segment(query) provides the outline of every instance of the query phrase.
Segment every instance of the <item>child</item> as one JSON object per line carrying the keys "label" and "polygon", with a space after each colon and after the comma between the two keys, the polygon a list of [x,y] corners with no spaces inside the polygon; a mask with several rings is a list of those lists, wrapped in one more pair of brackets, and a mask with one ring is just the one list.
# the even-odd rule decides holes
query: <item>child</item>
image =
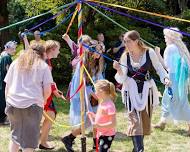
{"label": "child", "polygon": [[[74,41],[73,42],[67,34],[64,34],[62,37],[67,43],[71,49],[73,57],[73,59],[71,62],[73,69],[73,76],[70,85],[69,97],[72,97],[70,96],[74,95],[70,100],[70,124],[76,127],[73,127],[71,133],[61,139],[65,146],[67,150],[67,151],[72,152],[74,151],[72,145],[73,147],[73,142],[78,135],[80,135],[81,131],[80,125],[81,121],[81,112],[79,106],[80,108],[80,100],[79,91],[77,94],[76,91],[80,84],[80,59],[78,45],[76,45]],[[89,46],[91,45],[91,38],[87,35],[83,35],[82,38],[82,43],[84,43]],[[88,65],[89,61],[88,56],[87,58],[89,52],[87,48],[83,47],[83,51],[86,52],[85,57],[86,62],[83,64]],[[93,93],[91,89],[90,88],[89,90],[90,86],[87,91],[87,95],[89,98],[92,94],[93,97]],[[86,124],[86,112],[84,117],[85,121],[85,126]]]}
{"label": "child", "polygon": [[[99,55],[103,53],[103,51],[100,44],[96,41],[94,40],[92,45],[90,46],[95,48],[97,52],[88,52],[88,61],[89,59],[88,65],[86,65],[87,68],[90,74],[91,75],[94,82],[95,83],[99,80],[104,79],[103,76],[103,68],[104,68],[101,63],[102,60],[100,60],[101,56],[102,55]],[[95,113],[97,112],[98,104],[98,100],[92,96],[91,95],[90,102],[92,107],[92,111]],[[96,129],[93,128],[93,149],[96,149]],[[92,86],[93,90],[95,89]],[[100,54],[97,53],[98,51]],[[88,81],[88,78],[87,79]]]}
{"label": "child", "polygon": [[97,128],[97,135],[99,150],[99,152],[108,152],[111,146],[113,140],[115,136],[116,130],[115,132],[116,122],[116,109],[114,103],[116,96],[115,87],[112,83],[107,80],[98,80],[96,84],[95,85],[96,96],[97,96],[99,100],[99,104],[96,116],[94,113],[90,112],[88,112],[88,115],[94,125],[94,128]]}
{"label": "child", "polygon": [[[44,109],[47,115],[53,120],[54,120],[57,112],[53,101],[53,95],[54,95],[59,98],[62,98],[64,101],[65,99],[58,89],[57,88],[55,83],[52,83],[51,87],[52,93],[49,97],[45,103]],[[54,149],[53,145],[52,148],[47,142],[50,129],[51,129],[52,123],[49,119],[45,116],[41,130],[41,134],[40,141],[39,149],[50,150]],[[54,58],[58,58],[57,57],[59,53],[60,46],[59,42],[53,40],[49,40],[45,42],[46,52],[46,61],[49,66],[50,70],[52,70],[52,67],[50,59]]]}

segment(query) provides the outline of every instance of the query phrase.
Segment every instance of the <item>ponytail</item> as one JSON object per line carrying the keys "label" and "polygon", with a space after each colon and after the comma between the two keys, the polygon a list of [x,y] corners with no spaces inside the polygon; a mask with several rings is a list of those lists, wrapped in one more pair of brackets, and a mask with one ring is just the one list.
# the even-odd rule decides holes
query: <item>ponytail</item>
{"label": "ponytail", "polygon": [[113,83],[108,81],[109,80],[98,80],[95,85],[95,89],[97,90],[101,90],[102,91],[107,95],[109,95],[112,100],[115,101],[117,95],[115,89],[115,87]]}

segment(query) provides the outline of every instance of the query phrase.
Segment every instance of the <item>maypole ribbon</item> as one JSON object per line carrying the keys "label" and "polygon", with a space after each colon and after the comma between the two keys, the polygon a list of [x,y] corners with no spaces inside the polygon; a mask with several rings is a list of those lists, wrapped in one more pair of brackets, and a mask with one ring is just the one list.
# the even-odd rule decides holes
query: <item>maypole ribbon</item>
{"label": "maypole ribbon", "polygon": [[71,27],[74,20],[77,14],[78,10],[78,6],[77,4],[75,11],[69,24],[66,31],[66,34],[68,34],[70,27]]}
{"label": "maypole ribbon", "polygon": [[[102,53],[99,53],[95,48],[91,48],[91,47],[83,43],[83,46],[89,50],[90,51],[96,53],[100,55],[106,59],[112,62],[114,61],[116,61],[111,58],[107,56]],[[137,70],[136,71],[135,70],[136,74],[141,74],[139,75],[147,76],[141,72]],[[122,64],[118,62],[118,64],[126,68],[131,68],[126,65]],[[162,82],[152,77],[150,78],[155,79],[153,80],[159,83],[163,83]]]}
{"label": "maypole ribbon", "polygon": [[[87,3],[84,3],[96,11],[100,14],[105,17],[112,22],[117,25],[121,28],[126,31],[129,31],[127,28],[120,24],[115,21],[100,11],[94,7]],[[156,46],[152,44],[145,40],[141,38],[141,40],[147,44],[152,47],[154,47]]]}
{"label": "maypole ribbon", "polygon": [[70,6],[63,10],[57,13],[51,17],[42,22],[27,30],[27,32],[29,32],[35,29],[48,22],[52,20],[57,18],[59,16],[65,12],[67,12],[67,10],[71,8],[76,4],[71,4]]}
{"label": "maypole ribbon", "polygon": [[121,12],[111,8],[106,7],[102,5],[96,3],[88,2],[90,4],[94,6],[98,6],[98,7],[102,8],[107,11],[111,11],[120,15],[122,15],[133,19],[147,23],[155,26],[160,27],[164,29],[168,29],[179,33],[186,36],[190,37],[190,34],[186,32],[182,31],[179,31],[174,29],[170,29],[170,27],[167,27],[161,24],[157,23],[147,20],[143,19],[139,17],[133,16],[129,14]]}
{"label": "maypole ribbon", "polygon": [[[82,124],[81,123],[76,125],[71,126],[69,125],[64,125],[60,124],[55,121],[44,111],[43,110],[43,115],[54,124],[57,126],[64,128],[71,128],[78,127]],[[84,123],[84,122],[83,121],[83,123]]]}
{"label": "maypole ribbon", "polygon": [[[49,32],[53,31],[55,29],[66,22],[73,14],[75,12],[73,12],[67,16],[58,24],[54,27],[50,29],[40,32],[40,33],[42,36]],[[24,32],[20,35],[23,37],[24,37],[24,34],[29,35],[33,35],[33,33],[26,31],[28,32]]]}
{"label": "maypole ribbon", "polygon": [[173,20],[181,21],[190,23],[190,20],[188,20],[184,19],[171,16],[167,15],[165,15],[157,13],[146,11],[132,8],[123,6],[120,5],[107,3],[99,1],[93,0],[87,0],[87,1],[99,3],[115,7],[120,8],[121,8],[137,12],[147,14],[154,16],[160,17]]}
{"label": "maypole ribbon", "polygon": [[74,12],[73,12],[66,17],[58,24],[54,27],[45,31],[41,32],[42,34],[43,35],[47,33],[47,32],[51,32],[52,31],[58,27],[63,24],[72,16]]}
{"label": "maypole ribbon", "polygon": [[[53,11],[51,10],[45,13],[40,14],[36,16],[34,16],[30,18],[26,19],[16,23],[14,23],[10,25],[0,28],[0,31],[2,31],[13,27],[24,23],[29,21],[40,17],[50,13]],[[57,9],[59,10],[67,7],[73,4],[74,4],[78,3],[75,1],[70,3],[69,3],[58,8]]]}
{"label": "maypole ribbon", "polygon": [[95,84],[92,79],[92,78],[89,73],[85,66],[84,65],[83,63],[83,67],[88,77],[93,85],[94,87],[95,85]]}

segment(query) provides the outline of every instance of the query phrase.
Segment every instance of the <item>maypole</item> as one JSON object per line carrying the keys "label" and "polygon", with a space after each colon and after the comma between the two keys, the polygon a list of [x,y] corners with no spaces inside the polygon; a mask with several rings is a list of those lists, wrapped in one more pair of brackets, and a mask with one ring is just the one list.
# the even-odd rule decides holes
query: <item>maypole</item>
{"label": "maypole", "polygon": [[[81,57],[80,66],[80,84],[84,83],[83,77],[84,75],[83,60],[84,54],[82,44],[82,33],[83,35],[82,30],[82,1],[80,0],[78,0],[78,5],[77,3],[78,7],[78,40],[80,52],[80,59]],[[84,99],[84,87],[86,85],[83,85],[83,86],[80,90],[80,96],[81,108],[80,106],[81,110],[81,150],[82,152],[86,152],[86,142],[85,131],[84,114],[85,110]]]}

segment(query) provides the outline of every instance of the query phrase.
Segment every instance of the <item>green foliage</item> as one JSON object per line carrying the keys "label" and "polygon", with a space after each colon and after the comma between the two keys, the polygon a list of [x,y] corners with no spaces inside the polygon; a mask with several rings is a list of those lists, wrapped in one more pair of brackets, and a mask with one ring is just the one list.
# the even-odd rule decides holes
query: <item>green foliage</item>
{"label": "green foliage", "polygon": [[[16,29],[12,30],[12,36],[17,37],[18,28],[23,31],[26,28],[30,28],[50,17],[54,14],[58,12],[57,8],[63,5],[74,1],[70,0],[33,0],[29,1],[25,0],[12,0],[9,2],[10,18],[10,22],[14,23],[28,17],[43,13],[53,9],[52,13],[42,17],[29,22],[21,26]],[[90,35],[94,40],[99,32],[104,33],[106,40],[105,44],[107,49],[114,46],[118,39],[119,35],[125,31],[116,25],[111,22],[101,15],[86,5],[84,4],[82,5],[83,11],[83,33]],[[64,34],[70,21],[67,21],[65,24],[60,26],[56,29],[49,33],[43,37],[44,40],[51,39],[58,40],[61,44],[61,51],[60,55],[57,59],[53,60],[54,68],[53,72],[55,81],[62,82],[66,82],[63,84],[68,84],[71,78],[72,69],[69,65],[70,59],[71,57],[70,50],[65,42],[61,38],[62,34]],[[139,21],[104,10],[97,7],[98,11],[99,10],[123,26],[130,30],[136,30],[140,32],[142,38],[146,40],[154,45],[162,47],[161,48],[163,54],[163,49],[165,48],[165,44],[163,35],[162,28],[158,27]],[[157,13],[164,14],[172,15],[170,9],[168,9],[168,5],[165,0],[106,0],[106,2],[139,9]],[[113,9],[130,14],[130,15],[142,18],[166,26],[177,26],[180,30],[190,32],[189,23],[182,22],[171,20],[164,19],[159,17],[152,16],[145,14],[126,10],[121,8],[117,8],[113,7]],[[56,19],[42,26],[41,27],[42,31],[49,29],[60,23],[66,15],[75,10],[75,7],[74,7],[65,12]],[[77,30],[78,32],[77,18],[76,18],[69,32],[70,37],[76,42],[77,40]],[[186,19],[190,19],[190,10],[186,10],[177,17],[185,18]],[[113,73],[109,77],[113,77],[114,72],[112,68],[112,63],[108,61],[108,74]],[[185,40],[188,44],[189,40],[185,36]],[[108,55],[112,57],[112,53]]]}

